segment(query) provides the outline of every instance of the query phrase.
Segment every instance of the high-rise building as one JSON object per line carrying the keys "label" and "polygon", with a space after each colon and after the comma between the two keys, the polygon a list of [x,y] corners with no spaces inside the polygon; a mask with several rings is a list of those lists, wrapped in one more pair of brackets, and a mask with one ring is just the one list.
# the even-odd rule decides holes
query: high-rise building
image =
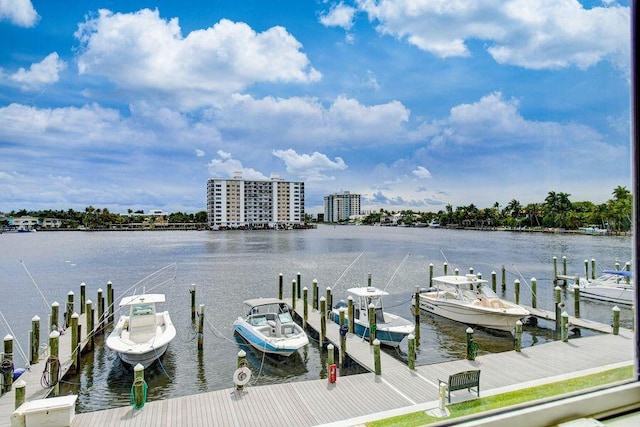
{"label": "high-rise building", "polygon": [[284,180],[273,174],[269,180],[244,180],[241,173],[236,173],[233,178],[212,178],[207,181],[207,202],[208,224],[212,229],[237,228],[275,228],[292,226],[304,223],[305,214],[304,189],[304,183]]}
{"label": "high-rise building", "polygon": [[338,222],[348,220],[351,215],[360,215],[360,208],[361,198],[360,194],[352,194],[346,190],[343,194],[332,194],[324,197],[324,222]]}

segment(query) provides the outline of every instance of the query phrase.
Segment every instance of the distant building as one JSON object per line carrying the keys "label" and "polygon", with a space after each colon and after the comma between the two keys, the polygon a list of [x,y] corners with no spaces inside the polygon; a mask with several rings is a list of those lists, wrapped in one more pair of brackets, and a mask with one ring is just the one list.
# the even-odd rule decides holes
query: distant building
{"label": "distant building", "polygon": [[360,215],[361,195],[359,194],[352,194],[346,190],[343,194],[332,194],[324,197],[324,218],[325,222],[338,222],[348,220],[350,216]]}
{"label": "distant building", "polygon": [[35,217],[27,216],[22,216],[18,218],[9,218],[9,225],[17,229],[28,230],[35,229],[40,223],[39,219]]}
{"label": "distant building", "polygon": [[209,226],[214,229],[237,228],[286,228],[304,223],[305,215],[304,183],[280,179],[278,175],[272,175],[269,180],[244,180],[241,173],[236,173],[233,178],[213,178],[208,180],[207,187],[207,213]]}

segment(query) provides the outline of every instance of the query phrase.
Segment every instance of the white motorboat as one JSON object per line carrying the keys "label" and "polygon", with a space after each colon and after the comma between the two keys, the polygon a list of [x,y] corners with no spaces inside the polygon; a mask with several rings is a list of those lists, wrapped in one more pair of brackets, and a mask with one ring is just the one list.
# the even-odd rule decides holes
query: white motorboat
{"label": "white motorboat", "polygon": [[156,304],[165,302],[165,296],[161,294],[143,294],[123,298],[120,303],[121,310],[126,307],[130,310],[128,315],[121,315],[115,327],[106,340],[107,347],[116,352],[123,361],[133,366],[140,364],[146,368],[165,353],[168,345],[176,336],[176,330],[170,318],[168,311],[156,312]]}
{"label": "white motorboat", "polygon": [[522,318],[529,315],[528,310],[514,303],[499,298],[493,290],[487,285],[487,281],[480,279],[474,274],[469,274],[464,276],[452,275],[433,277],[433,287],[426,291],[419,294],[419,307],[430,313],[473,326],[481,327],[503,331],[512,331],[517,321]]}
{"label": "white motorboat", "polygon": [[233,324],[235,331],[254,348],[262,352],[279,355],[290,356],[309,343],[308,336],[301,326],[294,322],[292,315],[286,302],[276,298],[259,298],[244,301],[244,316],[238,317]]}
{"label": "white motorboat", "polygon": [[[374,287],[357,287],[348,289],[347,292],[353,299],[354,313],[354,334],[363,337],[368,340],[370,335],[370,325],[369,312],[368,308],[370,304],[374,305],[376,328],[375,337],[383,344],[388,346],[397,347],[404,338],[415,331],[415,325],[410,321],[400,316],[387,312],[383,311],[383,297],[389,294],[385,291]],[[331,318],[334,322],[339,323],[340,309],[347,306],[346,301],[341,301],[330,311]],[[345,321],[348,326],[349,321],[348,312],[345,310]]]}
{"label": "white motorboat", "polygon": [[587,298],[624,305],[633,305],[635,292],[631,272],[623,270],[604,270],[602,275],[591,281],[581,278],[579,282],[579,288],[580,296]]}

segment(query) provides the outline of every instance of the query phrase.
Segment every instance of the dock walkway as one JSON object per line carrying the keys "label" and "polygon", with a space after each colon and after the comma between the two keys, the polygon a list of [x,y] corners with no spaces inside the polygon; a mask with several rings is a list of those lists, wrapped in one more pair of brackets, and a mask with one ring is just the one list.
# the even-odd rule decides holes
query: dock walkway
{"label": "dock walkway", "polygon": [[[41,383],[43,374],[47,366],[48,354],[42,356],[38,363],[32,365],[18,378],[26,383],[25,390],[25,401],[27,402],[48,397],[52,390],[52,387],[43,387]],[[64,377],[72,365],[71,332],[68,328],[65,332],[60,335],[59,342],[60,379]],[[16,380],[10,391],[0,396],[0,427],[11,426],[10,417],[11,413],[15,410],[15,384]],[[87,344],[87,317],[85,312],[78,317],[78,324],[81,325],[81,336],[79,340],[83,350]],[[45,327],[44,332],[46,336],[41,338],[48,343],[48,335]]]}
{"label": "dock walkway", "polygon": [[[568,320],[570,328],[574,326],[588,329],[604,333],[610,334],[614,331],[612,325],[609,325],[598,322],[572,316],[569,316]],[[552,321],[556,321],[556,315],[554,311],[545,310],[525,305],[521,305],[529,311],[532,316],[545,319]],[[621,333],[631,334],[630,330],[624,328],[620,328]]]}
{"label": "dock walkway", "polygon": [[[347,353],[350,358],[371,372],[375,372],[374,361],[374,352],[373,347],[368,341],[356,335],[348,333],[347,336]],[[339,351],[341,342],[338,324],[328,319],[326,323],[326,328],[327,338]],[[406,369],[406,364],[389,355],[385,351],[380,351],[381,365],[385,367],[385,371],[396,369]],[[319,332],[320,329],[321,317],[318,310],[313,310],[311,304],[308,304],[308,326]],[[302,318],[304,308],[304,301],[301,299],[297,299],[295,312]]]}
{"label": "dock walkway", "polygon": [[[613,367],[634,365],[634,335],[622,334],[618,335],[606,334],[570,340],[568,343],[554,342],[525,348],[520,352],[511,351],[479,356],[474,361],[464,360],[421,366],[412,371],[407,368],[389,368],[383,364],[381,376],[369,373],[340,377],[333,384],[323,379],[252,387],[248,385],[243,393],[233,393],[230,374],[230,389],[221,390],[151,402],[140,409],[134,409],[130,406],[76,415],[71,427],[87,426],[98,427],[154,427],[158,426],[187,427],[229,426],[238,427],[258,425],[279,427],[283,425],[312,426],[331,424],[343,426],[358,425],[365,422],[390,416],[437,408],[439,400],[437,382],[451,374],[470,369],[481,369],[481,397],[526,387],[558,381],[571,377],[584,375]],[[464,390],[451,393],[453,402],[475,398],[475,393],[469,394]]]}

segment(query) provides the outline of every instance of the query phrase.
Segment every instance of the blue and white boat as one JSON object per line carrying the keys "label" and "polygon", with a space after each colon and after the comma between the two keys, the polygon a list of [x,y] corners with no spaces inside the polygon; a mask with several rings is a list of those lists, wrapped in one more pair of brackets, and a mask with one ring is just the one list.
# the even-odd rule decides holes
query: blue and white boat
{"label": "blue and white boat", "polygon": [[593,280],[589,281],[581,278],[579,282],[579,291],[581,297],[629,306],[633,305],[635,292],[631,272],[623,270],[604,270],[602,275]]}
{"label": "blue and white boat", "polygon": [[254,348],[262,352],[277,355],[290,356],[309,343],[308,336],[301,326],[294,322],[288,305],[285,301],[275,298],[259,298],[244,301],[244,316],[238,317],[233,324],[235,331]]}
{"label": "blue and white boat", "polygon": [[[397,347],[404,338],[415,331],[415,325],[410,321],[400,316],[383,311],[383,297],[389,294],[385,291],[374,287],[356,287],[347,290],[348,295],[353,298],[354,314],[354,334],[362,337],[368,340],[370,336],[369,304],[373,304],[374,308],[376,327],[375,338],[379,340],[382,344],[393,347]],[[339,323],[340,309],[347,306],[346,301],[340,301],[331,311],[330,316],[334,322]],[[345,321],[348,326],[350,320],[347,311],[345,311]]]}

